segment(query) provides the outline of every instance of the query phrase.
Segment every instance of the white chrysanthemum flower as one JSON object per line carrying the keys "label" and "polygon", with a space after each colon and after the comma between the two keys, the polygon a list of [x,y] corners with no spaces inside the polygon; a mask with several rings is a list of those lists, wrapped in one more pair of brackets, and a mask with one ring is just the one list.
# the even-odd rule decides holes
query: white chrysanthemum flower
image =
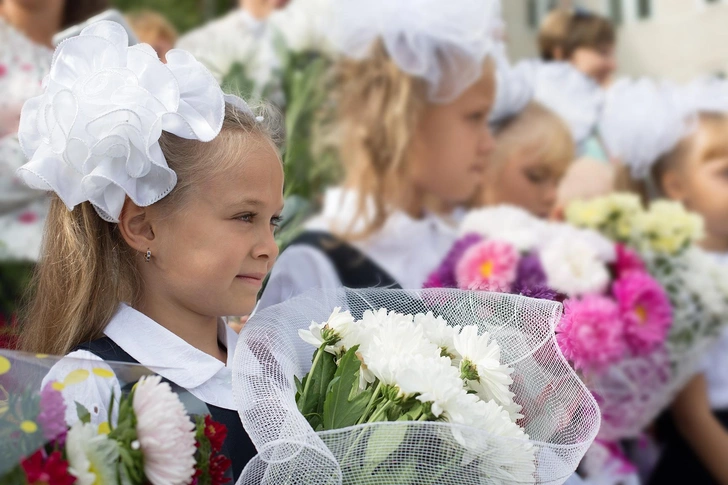
{"label": "white chrysanthemum flower", "polygon": [[728,310],[728,272],[720,265],[716,265],[713,257],[700,248],[692,247],[684,254],[685,268],[680,274],[684,282],[684,287],[699,298],[709,313],[713,315],[724,315]]}
{"label": "white chrysanthemum flower", "polygon": [[431,404],[431,411],[434,416],[439,418],[443,412],[456,405],[458,396],[464,393],[463,383],[457,368],[452,365],[451,359],[447,357],[429,358],[419,355],[409,359],[396,375],[397,384],[403,393],[409,395],[418,394],[417,399],[421,402]]}
{"label": "white chrysanthemum flower", "polygon": [[486,401],[494,400],[498,404],[506,408],[514,421],[522,417],[519,413],[521,407],[513,401],[515,395],[509,388],[513,381],[510,375],[514,370],[500,362],[500,347],[496,340],[491,340],[487,331],[478,336],[478,326],[470,325],[464,327],[454,339],[454,347],[462,359],[459,365],[461,376],[469,388],[476,392],[480,398]]}
{"label": "white chrysanthemum flower", "polygon": [[518,251],[525,252],[532,250],[539,242],[545,223],[523,210],[512,206],[502,205],[488,208],[474,210],[468,213],[462,222],[459,231],[461,235],[475,233],[487,238],[506,242],[514,246]]}
{"label": "white chrysanthemum flower", "polygon": [[541,263],[546,274],[549,287],[571,297],[594,293],[601,293],[607,288],[610,278],[607,266],[600,256],[597,248],[588,240],[578,236],[574,233],[565,233],[550,240],[540,253]]}
{"label": "white chrysanthemum flower", "polygon": [[438,358],[440,354],[440,348],[426,337],[423,327],[414,323],[414,319],[411,314],[407,315],[381,309],[375,312],[371,311],[365,312],[362,319],[356,325],[360,336],[358,354],[362,361],[361,384],[378,379],[385,385],[396,385],[396,376],[398,372],[409,358],[420,355],[429,358]]}
{"label": "white chrysanthemum flower", "polygon": [[349,311],[341,312],[341,307],[336,307],[326,321],[322,323],[311,322],[308,330],[299,329],[298,334],[306,342],[318,348],[325,343],[327,343],[326,352],[337,354],[346,350],[350,345],[354,345],[357,343],[348,338],[353,331],[354,320]]}
{"label": "white chrysanthemum flower", "polygon": [[486,442],[487,450],[483,448],[483,434],[456,427],[451,429],[453,437],[465,448],[470,451],[464,456],[467,462],[479,456],[484,458],[480,464],[484,473],[496,483],[533,483],[536,463],[535,456],[536,449],[530,441],[529,437],[519,425],[512,421],[510,414],[494,401],[483,401],[473,394],[461,393],[445,414],[446,420],[452,423],[459,424],[485,431],[493,439]]}
{"label": "white chrysanthemum flower", "polygon": [[107,435],[98,433],[97,427],[92,424],[78,421],[69,429],[66,440],[66,452],[69,465],[68,472],[76,478],[76,485],[92,485],[98,483],[115,483],[117,478],[116,473],[116,467],[119,456],[119,450],[116,442],[108,439]]}
{"label": "white chrysanthemum flower", "polygon": [[415,324],[422,327],[427,338],[441,349],[442,353],[446,354],[449,356],[454,356],[454,336],[460,331],[460,327],[456,327],[450,326],[446,320],[440,316],[435,317],[431,311],[426,314],[419,314],[415,315],[414,320]]}
{"label": "white chrysanthemum flower", "polygon": [[195,426],[188,416],[182,403],[168,383],[162,382],[160,376],[148,376],[140,379],[135,387],[133,401],[133,407],[137,420],[137,428],[138,440],[144,455],[144,471],[147,478],[153,485],[180,485],[190,483],[196,462],[194,455],[196,451]]}

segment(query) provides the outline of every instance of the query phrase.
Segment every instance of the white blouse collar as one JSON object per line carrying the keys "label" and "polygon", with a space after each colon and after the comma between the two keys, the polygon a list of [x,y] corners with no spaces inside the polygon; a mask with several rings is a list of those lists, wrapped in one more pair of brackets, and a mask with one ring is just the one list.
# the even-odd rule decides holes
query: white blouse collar
{"label": "white blouse collar", "polygon": [[[395,211],[390,214],[381,229],[365,239],[354,241],[353,245],[391,275],[404,289],[420,289],[431,271],[435,269],[457,238],[457,224],[462,215],[459,209],[447,218],[428,212],[421,219],[416,219],[402,211]],[[357,213],[358,199],[356,191],[337,188],[327,190],[321,215],[311,220],[307,225],[307,229],[337,233],[345,231]],[[362,222],[357,222],[353,227],[354,232],[362,228]],[[369,203],[367,211],[373,210],[373,204]]]}
{"label": "white blouse collar", "polygon": [[[356,191],[339,188],[330,188],[325,192],[323,207],[319,223],[324,222],[328,225],[327,230],[335,232],[342,232],[348,229],[348,226],[357,214],[358,208],[358,195]],[[427,212],[422,218],[417,219],[400,210],[391,212],[381,232],[386,233],[391,231],[406,232],[412,229],[425,226],[434,226],[444,232],[456,231],[455,227],[463,211],[457,208],[448,218]],[[363,228],[364,223],[363,219],[371,216],[374,210],[374,201],[368,200],[365,204],[365,213],[364,218],[359,218],[357,222],[352,228],[355,232]]]}
{"label": "white blouse collar", "polygon": [[[182,387],[191,390],[204,385],[222,371],[229,374],[233,361],[235,348],[237,341],[237,334],[220,319],[218,323],[218,339],[227,349],[227,365],[208,354],[194,347],[175,334],[142,313],[122,303],[103,333],[144,366]],[[230,387],[228,394],[233,393]]]}

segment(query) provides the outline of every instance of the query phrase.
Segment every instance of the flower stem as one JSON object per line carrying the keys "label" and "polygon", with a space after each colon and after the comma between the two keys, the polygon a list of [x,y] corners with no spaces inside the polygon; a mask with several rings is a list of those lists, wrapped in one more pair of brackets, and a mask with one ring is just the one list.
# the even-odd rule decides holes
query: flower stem
{"label": "flower stem", "polygon": [[378,419],[391,407],[392,403],[392,401],[387,400],[384,404],[383,406],[379,407],[375,413],[367,420],[367,423],[377,422]]}
{"label": "flower stem", "polygon": [[381,391],[382,386],[382,382],[380,380],[376,386],[368,404],[364,412],[356,424],[361,424],[365,422],[371,411],[375,401],[379,395]]}
{"label": "flower stem", "polygon": [[324,342],[317,350],[313,360],[312,366],[308,374],[308,377],[304,386],[303,392],[300,398],[300,403],[305,403],[308,392],[312,381],[313,381],[312,377],[320,360],[322,353],[325,352],[325,347],[328,345]]}

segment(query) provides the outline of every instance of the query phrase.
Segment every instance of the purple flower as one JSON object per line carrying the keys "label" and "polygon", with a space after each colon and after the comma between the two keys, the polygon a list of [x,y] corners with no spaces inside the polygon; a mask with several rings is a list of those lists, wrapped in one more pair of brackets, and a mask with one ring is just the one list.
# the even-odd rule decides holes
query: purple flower
{"label": "purple flower", "polygon": [[65,421],[65,402],[61,393],[53,387],[56,382],[50,382],[45,385],[41,392],[40,399],[40,412],[36,420],[40,425],[43,431],[44,437],[48,440],[52,440],[62,436],[66,433],[67,429]]}
{"label": "purple flower", "polygon": [[468,249],[482,240],[482,236],[472,233],[464,236],[456,241],[440,265],[428,278],[424,286],[426,288],[458,288],[455,273],[455,269],[458,263],[464,254]]}
{"label": "purple flower", "polygon": [[558,293],[547,286],[547,281],[546,276],[539,259],[537,255],[532,253],[527,255],[522,258],[518,266],[516,280],[512,288],[512,292],[527,297],[550,300],[557,300]]}

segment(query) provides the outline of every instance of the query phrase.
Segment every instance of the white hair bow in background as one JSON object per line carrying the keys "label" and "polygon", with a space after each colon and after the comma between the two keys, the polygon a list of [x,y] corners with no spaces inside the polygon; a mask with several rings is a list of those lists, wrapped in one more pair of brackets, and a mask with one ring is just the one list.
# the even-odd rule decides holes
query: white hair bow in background
{"label": "white hair bow in background", "polygon": [[623,79],[614,84],[608,91],[605,106],[599,124],[599,131],[610,155],[617,158],[630,169],[632,177],[636,179],[647,179],[653,166],[661,156],[669,152],[685,137],[689,135],[695,126],[696,116],[701,113],[728,113],[728,81],[711,78],[700,78],[684,86],[679,86],[665,81],[659,82],[645,78],[637,80]]}
{"label": "white hair bow in background", "polygon": [[490,53],[494,43],[492,32],[495,21],[492,17],[499,11],[496,0],[461,0],[455,1],[425,0],[339,0],[332,3],[331,40],[337,51],[350,58],[363,59],[369,54],[374,43],[380,39],[388,54],[401,70],[412,76],[425,79],[429,87],[429,97],[432,102],[442,103],[452,101],[481,77],[485,57]]}
{"label": "white hair bow in background", "polygon": [[148,206],[166,196],[176,184],[176,174],[168,166],[158,142],[163,130],[184,138],[210,142],[219,133],[224,118],[225,104],[222,91],[210,73],[186,51],[172,50],[166,55],[168,64],[163,64],[150,46],[142,43],[128,48],[127,33],[115,22],[102,21],[85,28],[79,36],[64,41],[55,52],[50,73],[44,82],[44,94],[27,101],[22,110],[19,134],[20,143],[29,162],[18,170],[19,176],[31,187],[55,192],[69,209],[89,200],[103,219],[117,223],[126,196],[139,206]]}
{"label": "white hair bow in background", "polygon": [[595,82],[567,62],[545,62],[538,60],[526,60],[517,64],[514,69],[527,79],[529,79],[534,91],[534,99],[558,115],[568,126],[577,145],[585,142],[595,129],[603,103],[604,94],[602,88]]}
{"label": "white hair bow in background", "polygon": [[523,70],[514,69],[507,57],[504,43],[498,43],[494,51],[494,55],[496,67],[496,91],[494,103],[489,116],[489,122],[496,125],[521,112],[534,97],[534,87],[531,80]]}

